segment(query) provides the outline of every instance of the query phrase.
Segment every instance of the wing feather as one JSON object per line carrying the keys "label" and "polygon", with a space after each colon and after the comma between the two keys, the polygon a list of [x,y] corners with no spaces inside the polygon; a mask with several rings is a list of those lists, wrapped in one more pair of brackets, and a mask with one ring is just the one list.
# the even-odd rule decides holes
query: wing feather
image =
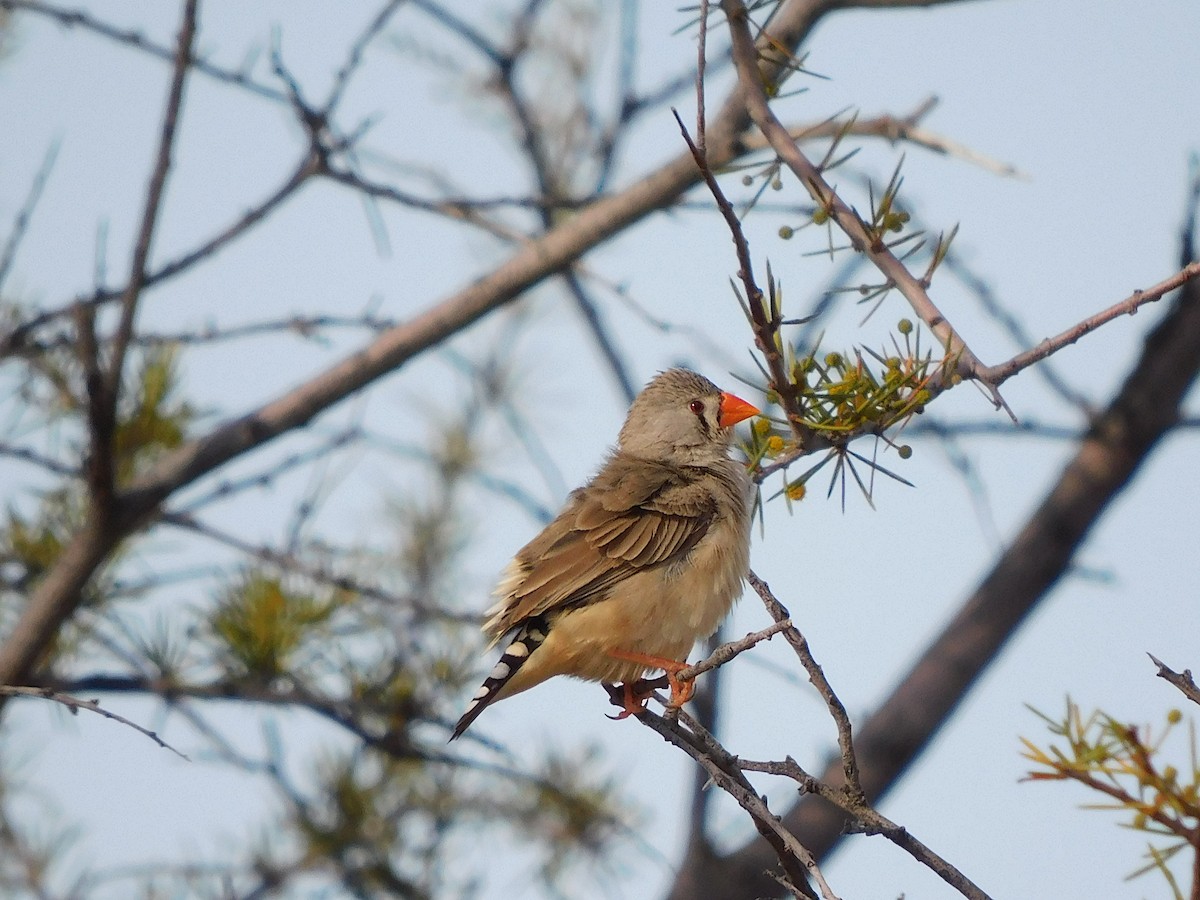
{"label": "wing feather", "polygon": [[501,596],[486,627],[496,640],[530,618],[583,605],[602,598],[612,586],[641,570],[669,563],[687,554],[705,536],[716,512],[717,502],[711,491],[698,481],[703,472],[642,460],[632,463],[617,456],[584,488],[574,493],[563,512],[539,535],[517,554],[515,571],[523,576],[503,579]]}

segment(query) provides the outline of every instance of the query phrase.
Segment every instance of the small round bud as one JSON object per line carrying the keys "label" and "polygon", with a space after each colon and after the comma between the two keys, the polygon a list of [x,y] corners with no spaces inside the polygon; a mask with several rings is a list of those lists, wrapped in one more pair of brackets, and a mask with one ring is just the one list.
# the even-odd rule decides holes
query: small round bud
{"label": "small round bud", "polygon": [[836,352],[831,352],[825,356],[825,364],[827,367],[834,368],[842,365],[843,359],[840,353]]}
{"label": "small round bud", "polygon": [[902,334],[906,335],[911,333],[913,329],[913,322],[905,317],[898,322],[898,331]]}
{"label": "small round bud", "polygon": [[779,435],[771,435],[767,440],[767,451],[773,454],[776,454],[782,451],[784,447],[784,439]]}
{"label": "small round bud", "polygon": [[807,492],[806,484],[800,482],[795,482],[788,485],[786,489],[787,498],[793,501],[798,501],[803,500]]}
{"label": "small round bud", "polygon": [[794,229],[790,226],[780,226],[778,233],[779,237],[784,240],[790,240],[794,235]]}
{"label": "small round bud", "polygon": [[829,218],[829,212],[823,208],[816,208],[812,214],[812,221],[816,224],[821,225],[826,223]]}
{"label": "small round bud", "polygon": [[910,445],[904,444],[906,445],[901,445],[896,449],[900,458],[906,460],[912,457],[913,451]]}

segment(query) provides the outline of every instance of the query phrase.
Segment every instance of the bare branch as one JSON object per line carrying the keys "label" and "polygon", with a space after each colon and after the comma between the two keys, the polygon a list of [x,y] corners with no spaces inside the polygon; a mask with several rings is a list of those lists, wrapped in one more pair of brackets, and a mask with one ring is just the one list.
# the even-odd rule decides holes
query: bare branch
{"label": "bare branch", "polygon": [[769,586],[751,571],[746,578],[764,603],[769,614],[779,623],[788,623],[785,627],[784,636],[795,651],[810,680],[824,700],[837,729],[844,784],[850,798],[856,802],[865,800],[859,773],[859,767],[853,744],[852,726],[845,708],[826,678],[823,671],[811,653],[806,639],[791,623],[790,614],[770,590]]}
{"label": "bare branch", "polygon": [[802,896],[815,898],[816,894],[808,886],[807,876],[812,875],[822,886],[822,896],[829,900],[834,896],[821,875],[814,857],[781,823],[743,774],[736,758],[730,755],[698,722],[680,711],[678,723],[646,711],[637,718],[668,741],[683,750],[702,766],[715,784],[730,794],[749,815],[758,830],[771,846],[788,877],[791,886]]}
{"label": "bare branch", "polygon": [[677,679],[690,680],[703,673],[717,668],[725,664],[738,655],[792,626],[790,618],[784,618],[761,630],[749,633],[740,639],[721,644],[704,660],[680,670],[676,675]]}
{"label": "bare branch", "polygon": [[47,149],[40,168],[31,183],[25,200],[14,219],[13,225],[0,256],[0,293],[10,272],[22,240],[27,232],[32,216],[51,173],[60,147],[59,141],[54,140]]}
{"label": "bare branch", "polygon": [[161,747],[170,751],[186,761],[190,761],[187,756],[166,742],[155,732],[147,729],[122,716],[100,706],[98,700],[85,701],[69,695],[44,688],[6,685],[0,685],[0,696],[13,697],[30,697],[46,699],[64,705],[74,713],[83,710],[90,711],[129,727],[148,737]]}
{"label": "bare branch", "polygon": [[1071,344],[1110,321],[1124,315],[1133,315],[1146,303],[1155,301],[1200,275],[1200,260],[1187,265],[1174,275],[1145,290],[1137,290],[1120,302],[1080,322],[1054,337],[1045,339],[1036,347],[1022,353],[1003,363],[982,369],[981,374],[983,380],[998,385],[1019,372]]}
{"label": "bare branch", "polygon": [[152,240],[156,229],[162,197],[171,165],[179,112],[182,104],[184,84],[191,58],[191,49],[195,35],[198,0],[186,0],[177,46],[169,92],[154,169],[151,177],[130,270],[130,276],[122,297],[120,318],[112,340],[106,386],[106,399],[111,406],[104,414],[114,416],[128,346],[133,333],[134,319],[145,281]]}
{"label": "bare branch", "polygon": [[1157,676],[1167,681],[1181,691],[1185,697],[1194,703],[1200,704],[1200,689],[1195,682],[1190,669],[1186,669],[1182,672],[1176,672],[1168,667],[1153,655],[1148,653],[1153,663],[1158,667]]}
{"label": "bare branch", "polygon": [[[0,0],[0,8],[29,13],[54,21],[67,28],[78,28],[130,47],[166,62],[173,62],[176,57],[176,49],[158,44],[136,30],[119,28],[94,17],[82,10],[70,10],[37,0]],[[214,65],[201,58],[191,57],[188,64],[197,71],[216,80],[241,88],[266,99],[281,102],[287,100],[278,90],[254,81],[247,73],[227,70]]]}

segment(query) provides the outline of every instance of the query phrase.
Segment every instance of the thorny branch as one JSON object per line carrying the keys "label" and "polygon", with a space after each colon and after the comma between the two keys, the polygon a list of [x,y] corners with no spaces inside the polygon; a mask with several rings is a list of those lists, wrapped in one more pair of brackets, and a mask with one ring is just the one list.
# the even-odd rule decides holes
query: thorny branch
{"label": "thorny branch", "polygon": [[[1135,313],[1142,305],[1152,302],[1200,275],[1200,262],[1187,263],[1179,272],[1148,289],[1137,291],[1118,303],[1005,362],[987,367],[977,358],[928,295],[929,273],[920,279],[911,274],[883,240],[825,181],[822,172],[798,149],[797,139],[779,122],[770,106],[766,87],[760,69],[760,42],[777,49],[781,46],[765,32],[756,39],[750,33],[748,12],[741,0],[722,0],[732,37],[732,51],[747,109],[767,144],[794,173],[818,205],[848,236],[854,249],[865,256],[908,301],[914,311],[940,342],[945,357],[922,384],[932,397],[967,378],[988,389],[996,407],[1006,409],[1015,424],[1017,420],[997,390],[1004,381],[1119,316]],[[747,296],[743,307],[751,323],[757,345],[763,357],[768,385],[777,395],[796,442],[755,473],[756,482],[788,467],[797,459],[830,446],[832,439],[807,425],[797,385],[785,369],[781,328],[785,323],[769,269],[766,297],[755,282],[749,247],[738,216],[721,189],[701,146],[692,140],[677,114],[683,137],[729,229],[736,248],[738,275]],[[880,433],[891,422],[869,422],[856,430],[839,433],[835,441],[840,447],[864,433]],[[703,80],[698,81],[698,106],[703,109]],[[790,72],[788,66],[779,67],[780,79]]]}
{"label": "thorny branch", "polygon": [[1012,413],[998,391],[998,385],[1017,372],[1079,338],[1117,316],[1135,311],[1139,306],[1157,298],[1200,274],[1200,262],[1189,265],[1174,277],[1147,292],[1141,292],[1007,362],[989,368],[980,361],[928,295],[929,279],[914,277],[874,230],[869,228],[854,209],[844,202],[824,178],[821,170],[806,157],[770,107],[765,84],[759,72],[759,52],[750,30],[748,13],[742,0],[721,0],[731,34],[733,55],[743,96],[752,119],[780,160],[792,171],[816,203],[849,238],[854,249],[864,255],[906,299],[916,314],[937,338],[950,365],[941,367],[928,385],[934,396],[960,379],[972,379],[988,390],[996,407]]}

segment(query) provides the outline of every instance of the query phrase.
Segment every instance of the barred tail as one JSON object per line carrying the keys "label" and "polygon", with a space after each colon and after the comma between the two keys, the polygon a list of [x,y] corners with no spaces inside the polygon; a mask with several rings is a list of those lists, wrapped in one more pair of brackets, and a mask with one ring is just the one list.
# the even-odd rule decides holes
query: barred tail
{"label": "barred tail", "polygon": [[524,664],[532,653],[545,641],[547,628],[544,616],[539,616],[525,622],[508,645],[493,669],[480,686],[453,730],[450,741],[458,738],[491,703],[498,699],[503,688]]}

